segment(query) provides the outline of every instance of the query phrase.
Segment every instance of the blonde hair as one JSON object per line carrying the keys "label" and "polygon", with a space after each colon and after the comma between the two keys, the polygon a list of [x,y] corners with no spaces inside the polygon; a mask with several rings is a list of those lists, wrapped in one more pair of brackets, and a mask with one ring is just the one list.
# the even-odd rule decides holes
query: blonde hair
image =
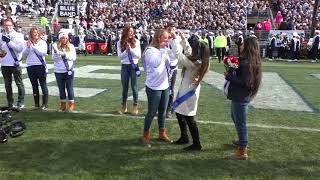
{"label": "blonde hair", "polygon": [[160,49],[160,37],[164,35],[164,33],[168,33],[169,32],[165,29],[158,29],[155,33],[151,43],[150,46],[152,47],[156,47],[154,48]]}
{"label": "blonde hair", "polygon": [[58,51],[59,50],[65,49],[64,50],[66,51],[64,52],[69,52],[70,50],[70,45],[71,45],[69,41],[69,38],[67,38],[68,40],[65,46],[62,46],[61,42],[61,38],[60,38],[57,44]]}

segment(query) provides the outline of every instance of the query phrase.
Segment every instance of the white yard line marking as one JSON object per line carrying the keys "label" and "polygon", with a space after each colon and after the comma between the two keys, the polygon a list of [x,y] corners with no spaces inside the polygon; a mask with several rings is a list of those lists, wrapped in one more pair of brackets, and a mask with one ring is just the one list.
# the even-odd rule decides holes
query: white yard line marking
{"label": "white yard line marking", "polygon": [[[270,125],[258,124],[253,124],[249,123],[248,126],[249,127],[253,127],[265,129],[274,129],[293,130],[307,132],[320,132],[320,129],[304,127],[297,127],[279,126]],[[103,113],[93,112],[95,113],[90,112],[80,111],[75,111],[72,113],[79,114],[83,114],[96,116],[103,117],[123,117],[135,119],[144,119],[144,116],[139,116],[123,115],[117,114]],[[230,122],[231,123],[227,122],[211,121],[200,121],[202,120],[196,122],[203,124],[213,124],[229,126],[234,126],[234,124]],[[176,121],[176,119],[174,118],[171,118],[166,120],[170,121]],[[57,111],[51,109],[48,111]]]}
{"label": "white yard line marking", "polygon": [[320,74],[310,74],[313,76],[319,79],[320,79]]}

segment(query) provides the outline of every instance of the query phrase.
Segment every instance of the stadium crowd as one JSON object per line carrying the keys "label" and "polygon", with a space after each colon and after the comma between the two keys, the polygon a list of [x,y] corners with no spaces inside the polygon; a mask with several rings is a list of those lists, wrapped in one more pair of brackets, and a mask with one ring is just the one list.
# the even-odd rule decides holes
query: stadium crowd
{"label": "stadium crowd", "polygon": [[[282,29],[295,30],[309,30],[311,26],[312,22],[312,18],[314,5],[315,1],[313,0],[274,0],[273,3],[274,8],[283,16],[284,27],[282,27]],[[318,9],[317,20],[319,20],[320,15]],[[320,24],[317,24],[317,28],[320,28]]]}

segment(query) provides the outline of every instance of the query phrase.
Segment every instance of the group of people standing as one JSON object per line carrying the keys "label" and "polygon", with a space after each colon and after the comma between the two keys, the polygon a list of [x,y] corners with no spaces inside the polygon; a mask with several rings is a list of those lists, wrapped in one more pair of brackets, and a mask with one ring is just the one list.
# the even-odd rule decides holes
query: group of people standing
{"label": "group of people standing", "polygon": [[[26,58],[27,72],[32,86],[35,109],[47,110],[48,104],[49,93],[47,85],[47,76],[48,70],[45,58],[47,55],[47,43],[41,39],[41,31],[35,27],[30,30],[29,35],[29,39],[25,42],[23,34],[19,33],[14,30],[14,24],[11,18],[3,21],[4,31],[1,35],[0,44],[1,54],[0,52],[1,60],[1,71],[4,79],[8,109],[14,110],[12,109],[22,110],[24,106],[25,89],[22,77],[22,58]],[[68,111],[73,111],[75,107],[74,100],[73,84],[74,76],[74,62],[76,59],[76,52],[74,46],[69,42],[67,33],[61,32],[59,35],[59,40],[51,46],[53,47],[52,59],[54,63],[54,71],[59,90],[60,98],[60,111],[67,111],[67,99],[66,90],[68,95]],[[12,76],[18,88],[18,99],[17,104],[15,107],[12,89]],[[42,103],[40,107],[40,97],[39,84],[42,91]]]}
{"label": "group of people standing", "polygon": [[[158,122],[158,141],[180,145],[189,144],[189,138],[187,129],[189,129],[192,139],[192,144],[182,149],[189,151],[198,151],[202,149],[198,127],[195,118],[197,111],[200,94],[201,82],[205,75],[210,70],[210,47],[208,41],[203,40],[201,37],[195,34],[188,38],[182,33],[177,31],[174,24],[169,24],[165,29],[158,29],[155,33],[150,45],[142,52],[135,37],[133,28],[130,25],[123,28],[121,39],[117,44],[118,48],[118,56],[121,61],[122,105],[120,113],[128,113],[127,98],[129,82],[131,78],[131,85],[133,97],[133,108],[132,115],[138,115],[138,109],[137,79],[140,74],[140,70],[137,64],[140,58],[146,75],[145,85],[148,102],[147,113],[144,119],[144,126],[142,136],[142,143],[151,147],[151,135],[150,128],[154,117],[157,116]],[[262,73],[261,68],[260,49],[258,41],[256,37],[248,36],[243,42],[239,49],[240,53],[240,67],[234,72],[225,73],[225,77],[230,83],[227,98],[231,100],[231,117],[235,125],[238,136],[233,143],[238,147],[236,153],[230,157],[235,160],[244,160],[248,158],[247,150],[248,138],[247,126],[246,122],[247,118],[247,110],[249,102],[254,98],[260,85]],[[165,120],[171,112],[175,112],[180,130],[180,137],[175,141],[170,140],[165,127]],[[182,66],[182,79],[175,99],[173,90],[177,74],[177,67]]]}
{"label": "group of people standing", "polygon": [[[147,113],[144,119],[144,126],[142,136],[142,143],[151,146],[151,134],[150,129],[153,119],[157,115],[158,119],[159,141],[179,145],[189,144],[188,128],[192,138],[192,144],[183,149],[189,151],[198,151],[202,149],[198,127],[195,118],[197,111],[200,94],[201,82],[210,68],[210,50],[209,43],[196,34],[188,38],[181,32],[177,31],[175,24],[170,24],[164,29],[157,29],[150,45],[142,52],[138,41],[135,37],[134,30],[131,26],[124,27],[120,40],[117,44],[118,56],[121,62],[122,105],[120,113],[128,113],[127,99],[130,80],[133,97],[132,115],[139,115],[137,82],[141,74],[138,63],[141,58],[146,77],[145,85],[148,102]],[[21,58],[26,58],[28,76],[32,85],[35,108],[44,110],[48,108],[48,100],[49,94],[46,80],[48,70],[45,59],[47,48],[46,42],[41,39],[41,32],[36,28],[31,28],[28,41],[24,41],[22,34],[15,31],[13,27],[14,25],[11,19],[5,19],[4,24],[5,32],[1,34],[0,46],[1,50],[1,70],[4,78],[8,104],[8,108],[14,108],[14,101],[12,91],[12,75],[18,88],[18,96],[17,107],[20,109],[24,108],[24,98],[25,92],[22,77]],[[231,100],[231,117],[235,125],[238,137],[233,143],[237,146],[237,152],[230,158],[236,160],[246,160],[248,156],[247,152],[248,136],[246,120],[248,104],[256,96],[261,80],[261,64],[259,44],[256,37],[248,36],[240,47],[240,67],[233,72],[225,72],[225,78],[229,83],[227,98]],[[73,45],[69,42],[67,33],[61,32],[57,42],[52,45],[52,57],[54,64],[54,71],[60,95],[60,106],[59,111],[73,111],[75,107],[73,86],[76,51]],[[180,130],[180,137],[175,141],[170,140],[165,127],[165,119],[175,112]],[[174,89],[178,66],[182,67],[182,79],[176,96],[174,99]],[[42,90],[42,106],[40,102],[39,83]],[[67,97],[69,102],[67,108]]]}

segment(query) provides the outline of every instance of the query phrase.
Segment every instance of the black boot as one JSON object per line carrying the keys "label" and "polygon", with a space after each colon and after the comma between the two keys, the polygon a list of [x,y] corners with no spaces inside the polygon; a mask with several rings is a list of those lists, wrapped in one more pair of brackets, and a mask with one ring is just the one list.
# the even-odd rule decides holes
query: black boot
{"label": "black boot", "polygon": [[183,148],[183,149],[188,151],[197,150],[201,150],[202,148],[200,141],[199,134],[199,133],[196,122],[194,121],[194,117],[192,116],[193,117],[188,117],[186,120],[189,127],[190,132],[193,140],[193,144],[187,147]]}
{"label": "black boot", "polygon": [[177,114],[178,123],[179,125],[181,134],[180,138],[176,141],[174,141],[174,144],[180,145],[189,143],[189,141],[187,131],[187,125],[186,120],[185,120],[183,115]]}
{"label": "black boot", "polygon": [[34,96],[34,105],[35,109],[38,109],[40,107],[39,102],[39,95],[38,94],[34,94],[33,98]]}
{"label": "black boot", "polygon": [[48,95],[43,95],[42,98],[42,104],[40,108],[42,110],[47,110],[48,106]]}

